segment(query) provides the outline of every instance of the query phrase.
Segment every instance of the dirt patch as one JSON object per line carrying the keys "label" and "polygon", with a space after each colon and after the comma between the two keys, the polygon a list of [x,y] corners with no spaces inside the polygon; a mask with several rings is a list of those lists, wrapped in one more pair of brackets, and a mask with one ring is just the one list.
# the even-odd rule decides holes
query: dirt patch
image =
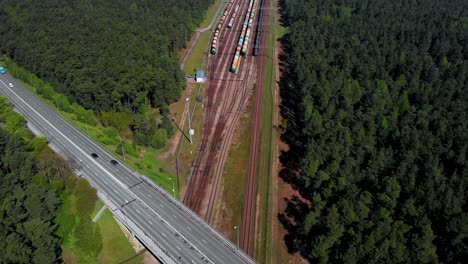
{"label": "dirt patch", "polygon": [[172,138],[168,141],[168,145],[163,152],[159,154],[158,158],[166,161],[169,157],[173,157],[176,153],[177,147],[179,143],[182,136],[182,131],[179,130],[184,128],[184,124],[186,121],[188,110],[188,106],[189,106],[186,102],[185,98],[190,97],[192,90],[192,85],[188,82],[186,82],[185,96],[182,96],[178,102],[174,103],[169,106],[171,113],[178,114],[178,111],[182,111],[178,119],[177,116],[173,116],[174,123],[177,124],[178,128],[176,128],[176,132]]}
{"label": "dirt patch", "polygon": [[[289,254],[287,246],[285,242],[284,238],[287,233],[287,231],[279,225],[278,217],[275,217],[274,221],[278,222],[278,241],[279,245],[278,250],[279,248],[278,257],[278,263],[309,263],[301,257],[299,253]],[[277,200],[278,202],[278,208],[279,212],[284,212],[287,206],[285,199],[290,199],[294,196],[300,197],[299,193],[295,190],[290,185],[283,182],[280,186],[278,190],[279,190],[279,195]]]}
{"label": "dirt patch", "polygon": [[114,218],[119,225],[122,231],[132,246],[136,253],[137,252],[138,252],[145,249],[144,247],[136,237],[122,224],[121,223],[115,216]]}
{"label": "dirt patch", "polygon": [[144,261],[143,259],[144,264],[162,264],[162,262],[161,262],[155,257],[150,253],[147,251],[145,251],[144,254]]}
{"label": "dirt patch", "polygon": [[[285,202],[285,198],[292,198],[294,195],[300,197],[299,193],[293,189],[291,185],[284,183],[280,178],[279,173],[283,167],[279,159],[281,151],[286,151],[290,148],[288,145],[281,141],[280,136],[281,132],[278,128],[282,122],[282,118],[280,114],[281,96],[280,98],[279,84],[282,72],[279,56],[284,52],[280,41],[276,41],[275,47],[276,53],[274,60],[276,75],[274,123],[274,127],[278,129],[278,132],[275,137],[275,147],[273,155],[272,176],[271,186],[272,190],[272,213],[271,218],[272,242],[272,253],[271,262],[272,264],[281,263],[309,263],[301,257],[299,253],[289,254],[284,238],[287,232],[281,225],[277,216],[286,209],[287,203]],[[276,17],[280,17],[279,9],[277,9]]]}

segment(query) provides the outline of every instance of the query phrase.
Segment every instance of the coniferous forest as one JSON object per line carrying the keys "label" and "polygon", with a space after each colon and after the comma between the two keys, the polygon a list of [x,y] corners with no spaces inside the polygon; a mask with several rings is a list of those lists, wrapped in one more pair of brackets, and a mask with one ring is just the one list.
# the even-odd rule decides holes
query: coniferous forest
{"label": "coniferous forest", "polygon": [[26,123],[22,117],[11,109],[7,99],[0,96],[0,263],[51,263],[58,262],[61,253],[59,236],[55,234],[57,227],[54,221],[61,203],[59,197],[62,189],[60,184],[72,173],[64,166],[65,162],[52,153],[47,147],[46,139],[39,137],[33,138],[31,132],[26,129]]}
{"label": "coniferous forest", "polygon": [[135,112],[140,108],[150,104],[158,107],[177,100],[184,85],[183,72],[179,69],[177,52],[185,46],[196,26],[201,20],[211,0],[165,0],[143,1],[118,0],[114,1],[100,0],[67,1],[53,0],[6,0],[0,2],[0,51],[13,58],[16,62],[54,85],[72,101],[97,112],[110,110]]}
{"label": "coniferous forest", "polygon": [[[30,83],[43,98],[53,100],[59,109],[68,112],[76,112],[80,120],[93,125],[100,125],[118,130],[120,135],[132,141],[132,149],[139,145],[163,148],[167,140],[174,132],[174,128],[169,116],[167,105],[177,100],[185,84],[185,77],[178,64],[179,52],[186,45],[197,25],[201,22],[208,7],[212,0],[167,0],[141,1],[119,0],[114,1],[98,0],[70,1],[48,0],[41,1],[27,0],[0,0],[0,52],[37,76],[33,76],[24,70],[16,70],[10,59],[6,59],[10,74],[19,79]],[[93,111],[96,117],[85,111],[82,107]],[[159,108],[159,115],[152,111],[151,107]],[[37,80],[48,81],[49,85]],[[55,96],[55,90],[61,94]]]}
{"label": "coniferous forest", "polygon": [[0,263],[57,263],[61,262],[84,263],[94,263],[104,248],[99,226],[91,222],[97,198],[96,190],[92,188],[86,180],[75,176],[71,170],[80,168],[78,164],[69,160],[64,160],[49,147],[46,137],[34,137],[27,127],[26,122],[22,116],[14,111],[7,98],[0,96]]}
{"label": "coniferous forest", "polygon": [[8,132],[0,127],[0,263],[50,263],[57,262],[60,256],[60,238],[55,234],[56,228],[54,222],[60,202],[58,195],[45,184],[38,182],[46,177],[38,173],[38,163],[31,148],[17,135]]}
{"label": "coniferous forest", "polygon": [[138,1],[121,0],[115,1],[98,0],[94,1],[71,1],[49,0],[44,1],[22,0],[7,0],[0,3],[0,34],[1,52],[10,56],[19,64],[52,83],[61,92],[67,95],[72,102],[77,102],[86,108],[100,111],[117,110],[115,111],[134,110],[149,103],[154,106],[160,106],[177,100],[183,85],[183,75],[179,68],[177,51],[183,48],[208,7],[210,0],[190,0],[180,1],[172,0]]}
{"label": "coniferous forest", "polygon": [[281,156],[284,167],[280,176],[301,194],[286,200],[287,208],[278,215],[287,232],[285,240],[290,252],[299,252],[301,256],[313,263],[465,263],[468,258],[468,72],[468,0],[381,1],[352,0],[282,0],[283,21],[289,28],[289,33],[282,39],[285,52],[281,84],[283,127],[282,139],[290,146]]}

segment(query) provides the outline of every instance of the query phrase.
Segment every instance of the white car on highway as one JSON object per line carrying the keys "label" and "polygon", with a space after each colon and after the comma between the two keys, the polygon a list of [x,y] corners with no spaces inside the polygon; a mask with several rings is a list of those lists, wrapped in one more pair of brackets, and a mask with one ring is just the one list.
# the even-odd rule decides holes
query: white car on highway
{"label": "white car on highway", "polygon": [[11,83],[9,83],[9,87],[13,88],[15,86]]}

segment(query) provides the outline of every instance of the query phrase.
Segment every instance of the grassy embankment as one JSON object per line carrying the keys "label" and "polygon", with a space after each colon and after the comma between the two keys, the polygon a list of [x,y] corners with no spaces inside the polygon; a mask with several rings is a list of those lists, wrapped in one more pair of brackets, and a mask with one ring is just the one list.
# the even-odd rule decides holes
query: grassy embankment
{"label": "grassy embankment", "polygon": [[207,31],[200,33],[200,35],[195,45],[184,66],[184,73],[194,75],[196,71],[201,69],[205,55],[207,51],[207,47],[209,44],[210,39],[212,31],[208,30]]}
{"label": "grassy embankment", "polygon": [[[202,67],[204,58],[207,51],[207,48],[210,44],[211,34],[212,32],[211,29],[200,33],[199,38],[196,43],[184,66],[184,72],[187,74],[194,74],[196,70],[201,69]],[[210,7],[208,11],[204,21],[200,24],[199,28],[202,29],[210,25],[212,19],[223,0],[216,0],[214,4]],[[228,2],[229,1],[225,1],[222,6],[220,11],[217,16],[211,28],[215,28],[219,19],[222,15],[224,9]]]}
{"label": "grassy embankment", "polygon": [[126,261],[126,263],[143,263],[143,255],[136,253],[132,246],[123,233],[118,224],[107,208],[96,223],[90,221],[101,209],[102,204],[97,198],[94,190],[86,181],[79,179],[77,183],[69,183],[64,195],[61,197],[63,202],[56,220],[59,227],[57,233],[62,239],[62,255],[65,263],[120,263]]}
{"label": "grassy embankment", "polygon": [[[46,99],[36,92],[39,85],[52,88],[53,98],[58,97],[62,95],[54,91],[50,84],[41,80],[31,73],[19,66],[10,59],[2,57],[8,66],[8,71],[15,76],[22,85],[33,93],[45,103],[71,123],[85,134],[96,142],[105,149],[121,160],[124,160],[123,155],[117,154],[116,150],[121,140],[125,141],[125,145],[131,149],[131,141],[116,135],[112,135],[109,128],[105,128],[97,122],[95,126],[89,124],[89,122],[85,122],[82,118],[78,117],[75,110],[80,107],[72,104],[70,112],[60,111],[60,107],[58,107],[54,99]],[[174,178],[171,172],[171,164],[164,164],[155,158],[160,151],[153,148],[138,146],[136,151],[126,153],[125,162],[135,170],[142,174],[147,176],[167,191],[172,192],[172,182]],[[151,111],[157,112],[155,108]]]}
{"label": "grassy embankment", "polygon": [[[206,27],[210,24],[212,18],[216,13],[217,9],[222,2],[224,0],[215,0],[214,4],[210,6],[205,15],[204,14],[204,19],[201,23],[197,28],[200,29],[202,29]],[[179,59],[180,57],[181,61],[188,47],[185,49],[181,49],[178,53]],[[192,40],[187,43],[187,44],[189,47]],[[193,39],[193,34],[192,37]]]}
{"label": "grassy embankment", "polygon": [[[227,5],[228,1],[229,0],[215,0],[214,4],[210,6],[206,13],[206,14],[203,21],[199,26],[199,28],[203,28],[208,27],[213,17],[216,13],[218,8],[223,1],[224,1],[223,5],[222,9],[223,8]],[[221,11],[218,15],[218,19],[221,16],[222,12]]]}
{"label": "grassy embankment", "polygon": [[[136,253],[134,249],[130,244],[128,240],[122,231],[120,226],[115,220],[109,209],[105,209],[105,210],[97,221],[101,231],[103,244],[101,252],[98,257],[99,263],[120,263],[125,261],[126,264],[137,263],[143,263],[143,251]],[[102,202],[98,199],[93,216],[94,216],[98,213],[102,206]]]}
{"label": "grassy embankment", "polygon": [[[0,96],[2,108],[0,114],[3,128],[7,131],[20,135],[24,141],[28,143],[34,153],[37,168],[40,172],[31,179],[41,187],[51,191],[50,194],[60,199],[54,219],[55,227],[54,233],[61,238],[62,258],[65,263],[117,263],[131,259],[131,263],[142,263],[142,257],[137,256],[131,245],[119,229],[117,223],[108,211],[103,214],[96,224],[91,221],[103,204],[97,200],[96,192],[86,180],[74,176],[63,160],[48,147],[44,137],[34,137],[27,127],[23,117],[12,110],[6,97]],[[52,170],[47,169],[49,166]]]}
{"label": "grassy embankment", "polygon": [[259,263],[271,263],[279,249],[273,248],[272,239],[272,232],[276,232],[276,230],[271,230],[271,221],[277,221],[271,213],[271,204],[270,185],[272,174],[273,151],[276,144],[273,140],[278,137],[273,127],[274,125],[275,97],[276,82],[275,59],[276,54],[275,50],[277,38],[285,34],[287,30],[279,25],[276,10],[277,1],[271,1],[270,6],[267,10],[270,12],[268,21],[269,25],[266,35],[266,48],[265,55],[266,57],[264,71],[263,103],[262,116],[262,132],[260,136],[260,148],[257,178],[258,192],[260,199],[260,206],[258,214],[258,223],[255,257]]}
{"label": "grassy embankment", "polygon": [[216,228],[222,232],[235,243],[237,242],[237,235],[233,226],[240,226],[241,222],[244,195],[245,181],[247,169],[251,139],[252,119],[252,100],[249,100],[245,112],[241,113],[238,125],[234,133],[228,155],[226,159],[222,181],[222,199],[217,199],[215,206],[215,215],[213,221]]}
{"label": "grassy embankment", "polygon": [[[191,127],[195,132],[192,138],[192,143],[191,145],[185,137],[179,142],[178,146],[178,150],[176,152],[176,156],[180,147],[179,162],[179,181],[180,187],[184,186],[189,173],[190,173],[190,166],[191,162],[196,158],[197,151],[200,146],[202,136],[203,116],[203,108],[201,107],[201,103],[197,103],[195,110],[192,115],[193,108],[193,105],[196,101],[197,93],[200,85],[202,85],[200,89],[200,95],[204,98],[204,88],[207,86],[204,84],[188,84],[192,86],[192,92],[190,95],[190,113],[192,116],[192,119]],[[188,115],[182,129],[188,138]]]}

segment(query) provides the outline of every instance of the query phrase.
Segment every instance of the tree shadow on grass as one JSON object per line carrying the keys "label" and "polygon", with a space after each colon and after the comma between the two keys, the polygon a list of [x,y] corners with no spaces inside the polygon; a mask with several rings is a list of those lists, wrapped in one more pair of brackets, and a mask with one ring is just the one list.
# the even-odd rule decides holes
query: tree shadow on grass
{"label": "tree shadow on grass", "polygon": [[[299,192],[300,196],[296,195],[284,198],[286,205],[285,210],[277,215],[278,219],[285,229],[287,233],[283,238],[288,249],[288,253],[293,254],[304,248],[301,241],[306,241],[306,235],[303,229],[303,223],[307,214],[311,211],[308,203],[311,199],[310,195],[305,187],[305,183],[301,176],[301,172],[303,156],[306,151],[306,140],[302,134],[303,122],[301,118],[301,91],[296,76],[293,71],[295,65],[291,47],[290,46],[290,35],[288,32],[280,39],[282,51],[279,55],[279,64],[281,75],[278,84],[281,98],[280,111],[283,121],[279,126],[281,133],[281,140],[288,145],[289,149],[280,151],[280,161],[283,167],[279,174],[282,180],[291,185],[291,187]],[[281,15],[280,22],[282,26],[289,26],[287,23],[288,19],[285,13],[285,0],[279,1],[279,7]]]}
{"label": "tree shadow on grass", "polygon": [[286,202],[287,206],[284,212],[278,214],[278,219],[288,233],[284,237],[285,243],[288,249],[288,253],[293,254],[297,252],[301,248],[298,244],[299,241],[303,241],[301,229],[302,223],[304,221],[305,217],[310,210],[308,205],[298,196],[294,195],[293,197],[289,198],[284,198],[284,202]]}

